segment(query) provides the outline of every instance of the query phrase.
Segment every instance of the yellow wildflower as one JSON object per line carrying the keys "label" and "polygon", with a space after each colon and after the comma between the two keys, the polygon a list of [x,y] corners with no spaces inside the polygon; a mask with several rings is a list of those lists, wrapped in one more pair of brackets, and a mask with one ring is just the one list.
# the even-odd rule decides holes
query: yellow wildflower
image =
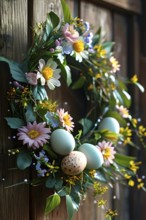
{"label": "yellow wildflower", "polygon": [[43,109],[47,110],[51,112],[55,112],[57,108],[57,103],[52,101],[53,100],[44,100],[46,101],[41,101],[39,104],[39,106]]}
{"label": "yellow wildflower", "polygon": [[130,179],[128,182],[128,185],[132,187],[136,184],[135,183],[134,181]]}
{"label": "yellow wildflower", "polygon": [[141,124],[138,128],[138,132],[140,136],[146,136],[146,128],[144,128]]}
{"label": "yellow wildflower", "polygon": [[132,177],[126,173],[125,175],[124,173],[124,177],[127,179],[130,179]]}
{"label": "yellow wildflower", "polygon": [[105,214],[106,219],[108,217],[113,217],[118,215],[117,211],[115,209],[114,211],[110,209],[108,209]]}
{"label": "yellow wildflower", "polygon": [[136,74],[134,75],[132,75],[134,76],[130,79],[132,83],[137,83],[138,82],[138,78]]}
{"label": "yellow wildflower", "polygon": [[104,200],[102,199],[98,201],[98,207],[104,206],[107,202],[107,200]]}
{"label": "yellow wildflower", "polygon": [[108,189],[108,187],[106,186],[102,186],[102,184],[98,182],[95,182],[93,186],[94,187],[94,191],[95,195],[99,195],[100,194],[101,195],[105,193]]}
{"label": "yellow wildflower", "polygon": [[137,187],[139,189],[141,189],[144,185],[144,183],[142,182],[138,184]]}
{"label": "yellow wildflower", "polygon": [[136,162],[136,164],[133,160],[131,161],[130,162],[130,168],[135,174],[139,168],[139,165],[143,162]]}

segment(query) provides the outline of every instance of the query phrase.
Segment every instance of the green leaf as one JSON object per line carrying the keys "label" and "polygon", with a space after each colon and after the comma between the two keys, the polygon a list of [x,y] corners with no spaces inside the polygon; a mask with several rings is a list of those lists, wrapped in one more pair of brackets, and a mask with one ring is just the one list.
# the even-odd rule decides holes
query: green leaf
{"label": "green leaf", "polygon": [[107,181],[103,172],[97,171],[96,172],[95,179],[97,179],[99,181],[103,182],[107,182]]}
{"label": "green leaf", "polygon": [[47,16],[50,21],[51,21],[53,28],[54,29],[57,27],[60,21],[59,17],[52,11],[49,13],[48,12],[48,16]]}
{"label": "green leaf", "polygon": [[33,88],[32,89],[33,95],[36,100],[41,100],[48,99],[47,93],[44,87],[42,86],[36,85],[38,86],[36,86]]}
{"label": "green leaf", "polygon": [[72,18],[70,10],[68,6],[68,5],[65,0],[61,0],[61,3],[63,12],[64,20],[66,23],[70,21]]}
{"label": "green leaf", "polygon": [[17,167],[22,170],[23,170],[30,166],[32,162],[32,158],[31,158],[30,154],[24,151],[21,151],[17,156]]}
{"label": "green leaf", "polygon": [[83,135],[87,134],[92,128],[93,126],[93,122],[90,120],[86,118],[81,118],[83,119],[79,120],[79,123],[82,125],[83,129]]}
{"label": "green leaf", "polygon": [[36,117],[35,117],[32,105],[28,105],[27,108],[25,115],[27,123],[28,122],[32,122],[36,120]]}
{"label": "green leaf", "polygon": [[130,163],[128,163],[132,160],[135,160],[135,157],[131,157],[131,156],[124,155],[117,153],[115,155],[115,162],[120,165],[126,167],[130,167]]}
{"label": "green leaf", "polygon": [[63,184],[63,180],[62,179],[58,177],[56,180],[55,187],[56,190],[60,190],[62,188]]}
{"label": "green leaf", "polygon": [[131,104],[131,98],[130,94],[126,91],[125,90],[121,90],[120,92],[119,90],[119,93],[122,99],[122,102],[121,105],[122,103],[125,107],[129,108]]}
{"label": "green leaf", "polygon": [[82,87],[83,87],[84,84],[86,79],[84,76],[82,76],[72,85],[72,89],[78,89]]}
{"label": "green leaf", "polygon": [[44,145],[43,148],[46,152],[47,150],[47,153],[49,154],[49,158],[50,157],[53,159],[57,159],[57,156],[54,152],[48,145]]}
{"label": "green leaf", "polygon": [[10,72],[13,78],[14,79],[20,82],[24,82],[27,83],[27,81],[24,73],[20,67],[20,64],[16,62],[12,61],[9,60],[3,57],[0,57],[0,61],[2,61],[8,63],[10,70]]}
{"label": "green leaf", "polygon": [[60,64],[61,72],[67,84],[67,86],[71,86],[70,85],[72,82],[71,76],[71,72],[69,66],[68,66],[64,64]]}
{"label": "green leaf", "polygon": [[69,218],[69,220],[71,220],[72,219],[74,214],[78,209],[79,205],[76,204],[70,195],[66,195],[66,202],[67,210]]}
{"label": "green leaf", "polygon": [[45,212],[46,215],[53,211],[56,207],[60,205],[61,200],[60,196],[56,193],[54,193],[54,194],[50,196],[46,199],[46,203]]}
{"label": "green leaf", "polygon": [[112,50],[112,48],[115,43],[113,42],[104,42],[102,45],[102,47],[108,52],[106,53],[110,53]]}
{"label": "green leaf", "polygon": [[48,188],[53,188],[55,185],[56,181],[55,176],[54,178],[51,174],[50,177],[49,175],[46,181],[45,186]]}
{"label": "green leaf", "polygon": [[99,44],[101,37],[101,26],[97,31],[93,37],[92,44],[94,46],[98,44]]}
{"label": "green leaf", "polygon": [[17,129],[25,125],[24,121],[22,119],[14,117],[7,117],[5,118],[10,128],[15,129]]}

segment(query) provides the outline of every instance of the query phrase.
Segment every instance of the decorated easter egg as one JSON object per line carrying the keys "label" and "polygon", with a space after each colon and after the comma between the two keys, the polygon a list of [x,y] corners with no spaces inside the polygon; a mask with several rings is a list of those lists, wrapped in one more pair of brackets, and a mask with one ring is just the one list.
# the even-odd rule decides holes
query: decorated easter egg
{"label": "decorated easter egg", "polygon": [[86,168],[89,169],[97,169],[102,166],[103,162],[104,162],[103,160],[103,156],[100,150],[93,145],[88,143],[85,143],[81,145],[78,150],[85,154],[85,155],[87,159],[87,164]]}
{"label": "decorated easter egg", "polygon": [[107,117],[103,119],[99,125],[98,129],[101,130],[105,130],[105,129],[110,131],[113,132],[117,133],[118,135],[120,128],[119,122],[114,118],[112,117]]}
{"label": "decorated easter egg", "polygon": [[61,164],[61,168],[64,173],[68,175],[77,175],[81,173],[85,168],[87,163],[87,159],[85,155],[81,152],[77,151],[72,151],[71,153],[63,158]]}
{"label": "decorated easter egg", "polygon": [[66,155],[70,153],[70,152],[74,150],[75,146],[75,141],[73,135],[67,131],[63,129],[55,129],[57,130],[53,131],[50,138],[51,142],[51,146],[53,150],[57,153],[61,155]]}

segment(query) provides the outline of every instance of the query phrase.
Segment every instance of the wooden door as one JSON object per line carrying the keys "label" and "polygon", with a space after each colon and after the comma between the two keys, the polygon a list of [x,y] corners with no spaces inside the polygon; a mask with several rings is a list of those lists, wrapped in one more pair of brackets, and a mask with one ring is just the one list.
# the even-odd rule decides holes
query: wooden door
{"label": "wooden door", "polygon": [[[0,119],[0,172],[0,220],[67,220],[67,215],[65,205],[65,201],[60,205],[62,206],[48,216],[44,216],[43,212],[44,210],[45,199],[49,192],[43,188],[39,187],[30,187],[27,183],[30,174],[28,171],[23,173],[15,169],[14,157],[9,157],[7,150],[15,145],[15,139],[8,128],[4,119],[5,115],[9,115],[6,93],[10,79],[8,66],[4,63],[0,63]],[[139,68],[139,64],[137,60],[139,55],[139,40],[137,16],[141,13],[140,6],[140,1],[136,0],[129,1],[125,0],[115,1],[117,0],[97,0],[85,1],[67,0],[68,3],[74,15],[79,15],[80,17],[94,25],[95,31],[100,25],[103,30],[103,34],[107,40],[113,40],[116,42],[115,51],[117,59],[121,62],[121,70],[120,74],[126,75],[133,74],[134,72],[138,73]],[[47,12],[52,10],[61,16],[61,10],[59,0],[0,0],[0,55],[5,56],[10,59],[16,60],[21,62],[25,56],[27,49],[31,42],[32,35],[31,28],[36,22],[40,22],[44,20]],[[120,188],[117,183],[114,188],[106,196],[108,200],[109,206],[114,206],[114,208],[118,209],[119,215],[116,219],[121,220],[135,220],[131,218],[127,207],[129,198],[127,190]],[[74,220],[104,220],[105,218],[103,212],[97,208],[92,196],[92,191],[89,191],[87,199],[81,205],[80,211],[75,215]],[[111,203],[111,199],[113,196],[117,198],[113,204]],[[139,94],[135,93],[136,101]],[[140,108],[137,108],[133,111],[138,112]],[[61,102],[65,102],[60,96]],[[72,99],[76,102],[75,98]]]}

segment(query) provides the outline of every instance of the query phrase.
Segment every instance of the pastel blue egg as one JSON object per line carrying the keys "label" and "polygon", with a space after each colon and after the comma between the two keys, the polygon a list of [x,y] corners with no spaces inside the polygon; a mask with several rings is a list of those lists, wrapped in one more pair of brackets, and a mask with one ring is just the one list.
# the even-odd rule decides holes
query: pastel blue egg
{"label": "pastel blue egg", "polygon": [[100,150],[93,145],[88,143],[85,143],[81,145],[78,150],[85,154],[85,155],[87,159],[87,164],[86,168],[89,169],[97,169],[102,166],[103,162],[104,162],[102,152],[101,154]]}
{"label": "pastel blue egg", "polygon": [[75,140],[72,134],[67,131],[63,129],[56,129],[56,130],[52,132],[50,140],[51,140],[51,146],[54,151],[60,155],[66,155],[70,153],[70,152],[74,150],[75,146]]}
{"label": "pastel blue egg", "polygon": [[120,126],[119,123],[115,118],[111,117],[107,117],[103,119],[99,125],[98,130],[105,130],[105,129],[110,131],[113,132],[117,133],[118,134],[120,130]]}

